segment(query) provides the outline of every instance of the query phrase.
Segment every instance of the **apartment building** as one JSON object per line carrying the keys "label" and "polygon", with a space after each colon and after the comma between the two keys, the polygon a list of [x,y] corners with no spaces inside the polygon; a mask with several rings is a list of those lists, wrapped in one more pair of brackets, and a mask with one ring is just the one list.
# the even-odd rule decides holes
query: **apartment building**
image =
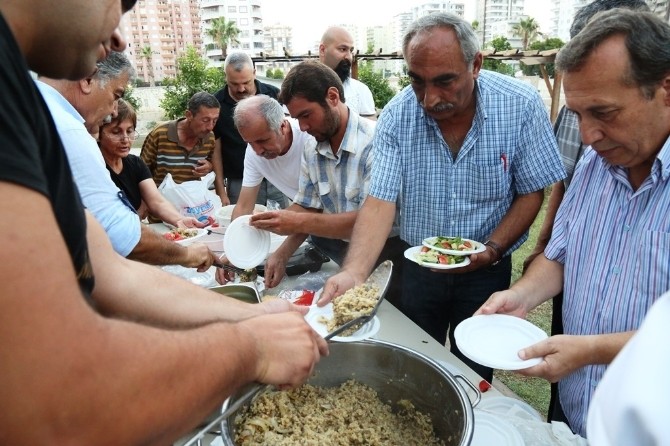
{"label": "apartment building", "polygon": [[493,25],[497,22],[508,22],[503,28],[509,28],[509,21],[513,21],[524,15],[525,0],[478,0],[476,19],[479,23],[478,32],[481,37],[481,41],[482,47],[486,47],[486,44],[496,37],[493,32],[498,30],[501,24]]}
{"label": "apartment building", "polygon": [[166,77],[174,77],[176,73],[176,59],[188,45],[193,46],[199,51],[202,46],[198,0],[138,0],[136,6],[124,16],[121,22],[121,29],[128,42],[127,54],[137,71],[137,78],[149,84],[159,81]]}
{"label": "apartment building", "polygon": [[212,19],[223,17],[228,21],[234,22],[240,31],[238,38],[239,43],[228,46],[228,52],[235,51],[243,51],[253,56],[259,55],[264,49],[265,42],[262,9],[262,0],[200,0],[203,40],[206,56],[212,65],[221,66],[223,62],[222,50],[206,32],[211,26]]}

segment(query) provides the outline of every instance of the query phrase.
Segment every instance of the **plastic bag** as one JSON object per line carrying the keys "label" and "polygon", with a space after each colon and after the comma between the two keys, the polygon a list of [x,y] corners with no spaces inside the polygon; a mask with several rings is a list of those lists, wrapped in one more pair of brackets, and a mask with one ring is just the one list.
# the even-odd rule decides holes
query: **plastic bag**
{"label": "plastic bag", "polygon": [[216,211],[222,207],[222,203],[220,197],[215,193],[209,190],[210,185],[214,183],[215,173],[211,172],[199,180],[189,181],[178,184],[174,180],[169,172],[160,185],[158,189],[169,202],[173,204],[181,215],[189,217],[194,217],[200,221],[205,222],[216,222]]}

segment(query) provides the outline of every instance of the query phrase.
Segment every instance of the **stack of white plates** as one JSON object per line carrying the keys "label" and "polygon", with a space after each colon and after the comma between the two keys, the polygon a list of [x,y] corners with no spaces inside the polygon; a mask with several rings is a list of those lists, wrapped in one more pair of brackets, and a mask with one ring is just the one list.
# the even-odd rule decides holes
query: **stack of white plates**
{"label": "stack of white plates", "polygon": [[224,248],[226,256],[231,263],[238,268],[247,269],[254,268],[263,262],[266,258],[270,250],[270,232],[258,229],[249,225],[250,216],[246,215],[238,218],[233,221],[226,230],[224,237]]}

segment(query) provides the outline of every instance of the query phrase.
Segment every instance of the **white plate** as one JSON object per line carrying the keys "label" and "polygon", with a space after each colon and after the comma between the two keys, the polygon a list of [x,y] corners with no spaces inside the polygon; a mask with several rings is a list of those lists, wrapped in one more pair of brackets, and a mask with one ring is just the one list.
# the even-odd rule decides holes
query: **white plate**
{"label": "white plate", "polygon": [[474,408],[474,432],[470,446],[525,446],[525,443],[519,431],[510,423],[492,414]]}
{"label": "white plate", "polygon": [[470,264],[470,261],[468,257],[465,257],[463,262],[456,264],[446,265],[448,264],[440,264],[424,262],[419,262],[416,258],[416,254],[420,252],[423,246],[415,246],[407,249],[404,253],[405,258],[418,264],[421,266],[426,267],[433,269],[441,269],[439,270],[448,269],[460,268]]}
{"label": "white plate", "polygon": [[250,216],[246,215],[236,219],[227,227],[224,237],[224,251],[229,261],[236,267],[245,269],[254,268],[263,262],[266,258],[269,252],[270,246],[270,233],[266,231],[255,228],[249,225]]}
{"label": "white plate", "polygon": [[533,421],[537,421],[544,422],[539,412],[527,403],[516,398],[504,396],[485,396],[477,406],[477,409],[485,410],[489,412],[494,412],[499,414],[513,416]]}
{"label": "white plate", "polygon": [[[309,312],[305,315],[305,319],[316,332],[323,337],[328,334],[327,324],[319,321],[322,316],[328,319],[333,319],[333,309],[332,302],[323,307],[311,306]],[[380,320],[376,315],[373,319],[364,325],[350,336],[334,336],[331,340],[338,342],[351,342],[364,340],[376,335],[380,328]]]}
{"label": "white plate", "polygon": [[519,350],[532,345],[549,337],[543,330],[527,321],[518,317],[499,314],[473,316],[461,322],[456,328],[454,332],[455,341],[460,351],[470,359],[482,365],[502,370],[515,370],[524,369],[539,364],[543,358],[534,358],[523,361],[518,356]]}
{"label": "white plate", "polygon": [[285,240],[286,240],[287,236],[278,235],[273,233],[270,233],[270,253],[274,253]]}
{"label": "white plate", "polygon": [[[471,243],[475,248],[468,250],[458,250],[442,248],[432,245],[432,243],[439,237],[430,237],[423,240],[423,246],[436,250],[445,254],[456,255],[468,255],[475,254],[486,251],[486,246],[479,242],[466,238],[462,238],[463,241],[467,241]],[[442,236],[444,238],[456,238],[452,237]]]}
{"label": "white plate", "polygon": [[[174,242],[183,246],[185,246],[189,245],[198,239],[199,239],[207,235],[207,230],[203,228],[191,228],[193,229],[197,229],[197,231],[196,235],[180,240],[175,240]],[[169,230],[164,233],[168,233],[172,231],[173,230]]]}
{"label": "white plate", "polygon": [[208,288],[213,286],[217,286],[218,284],[215,279],[215,273],[211,269],[203,272],[199,272],[194,268],[188,268],[177,265],[166,265],[161,267],[162,270],[191,282],[199,286]]}

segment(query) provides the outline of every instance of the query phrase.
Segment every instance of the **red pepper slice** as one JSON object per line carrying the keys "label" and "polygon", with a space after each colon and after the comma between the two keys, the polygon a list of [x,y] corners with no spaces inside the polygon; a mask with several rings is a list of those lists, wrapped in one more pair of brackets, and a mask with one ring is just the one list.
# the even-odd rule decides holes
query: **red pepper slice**
{"label": "red pepper slice", "polygon": [[303,292],[301,296],[294,302],[294,304],[299,305],[309,306],[311,305],[314,298],[315,292],[316,291],[307,290],[303,290]]}

